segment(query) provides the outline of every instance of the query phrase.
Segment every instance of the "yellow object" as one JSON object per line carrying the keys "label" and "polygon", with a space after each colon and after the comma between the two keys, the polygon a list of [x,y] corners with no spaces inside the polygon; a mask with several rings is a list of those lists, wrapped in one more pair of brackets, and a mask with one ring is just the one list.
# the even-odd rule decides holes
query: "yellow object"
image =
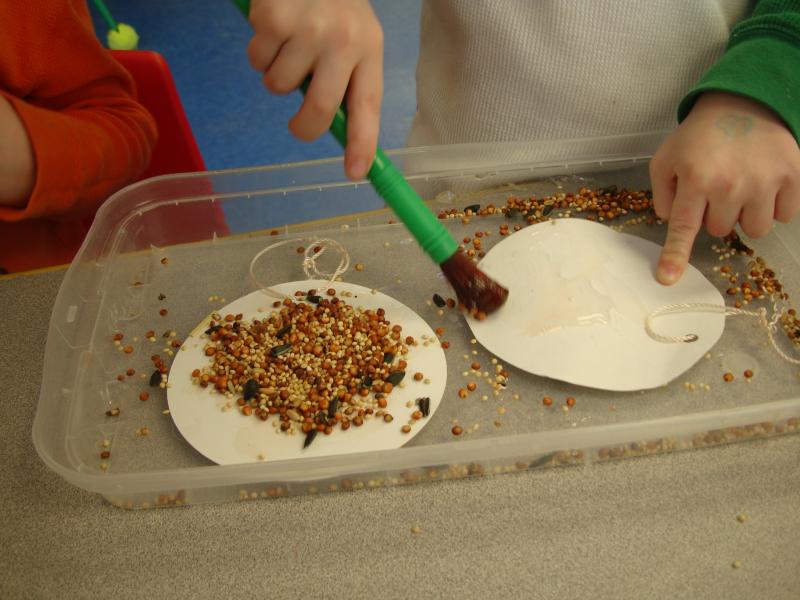
{"label": "yellow object", "polygon": [[133,27],[127,24],[119,22],[117,30],[110,29],[107,34],[107,43],[109,48],[115,50],[133,50],[137,48],[139,37],[137,33]]}

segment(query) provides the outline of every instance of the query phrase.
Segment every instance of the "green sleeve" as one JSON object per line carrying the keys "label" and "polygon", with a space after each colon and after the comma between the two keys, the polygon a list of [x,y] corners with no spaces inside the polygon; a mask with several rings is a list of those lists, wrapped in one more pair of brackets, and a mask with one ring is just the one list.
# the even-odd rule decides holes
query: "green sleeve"
{"label": "green sleeve", "polygon": [[685,119],[697,99],[705,91],[720,91],[733,93],[751,98],[769,107],[782,118],[796,139],[800,142],[800,0],[761,0],[756,6],[751,16],[737,24],[732,31],[724,55],[710,69],[682,101],[678,108],[678,121]]}

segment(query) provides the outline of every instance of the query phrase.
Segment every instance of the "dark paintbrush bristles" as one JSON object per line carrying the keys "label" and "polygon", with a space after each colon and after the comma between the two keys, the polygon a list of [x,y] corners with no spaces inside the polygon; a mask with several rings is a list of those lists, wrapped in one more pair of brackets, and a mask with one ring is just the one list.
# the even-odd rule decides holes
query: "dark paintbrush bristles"
{"label": "dark paintbrush bristles", "polygon": [[508,290],[487,276],[462,252],[457,252],[440,265],[443,273],[455,291],[460,304],[472,315],[481,318],[492,313],[502,306],[508,297]]}

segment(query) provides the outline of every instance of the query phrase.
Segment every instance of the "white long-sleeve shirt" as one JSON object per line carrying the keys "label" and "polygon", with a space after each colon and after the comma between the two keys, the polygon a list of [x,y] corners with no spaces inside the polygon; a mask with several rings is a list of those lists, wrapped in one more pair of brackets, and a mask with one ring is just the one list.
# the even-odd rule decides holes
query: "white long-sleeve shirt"
{"label": "white long-sleeve shirt", "polygon": [[581,138],[665,130],[676,126],[676,107],[684,95],[723,52],[732,27],[752,10],[752,2],[737,0],[424,0],[421,13],[420,56],[417,68],[417,111],[407,145],[411,146],[479,142]]}

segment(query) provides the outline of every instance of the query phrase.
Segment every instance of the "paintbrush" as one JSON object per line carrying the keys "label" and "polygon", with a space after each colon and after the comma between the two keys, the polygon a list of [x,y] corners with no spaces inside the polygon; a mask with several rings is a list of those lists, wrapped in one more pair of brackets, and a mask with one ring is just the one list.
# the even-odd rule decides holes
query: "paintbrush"
{"label": "paintbrush", "polygon": [[[425,204],[403,175],[392,163],[379,146],[367,176],[377,192],[392,209],[406,226],[427,254],[437,263],[456,294],[460,305],[472,316],[480,320],[498,309],[507,300],[508,290],[479,270],[473,261],[462,252],[453,237]],[[347,147],[347,118],[344,106],[340,106],[333,119],[330,130],[342,147]],[[250,0],[232,0],[246,18],[249,14]],[[302,93],[306,94],[309,78],[301,86]]]}

